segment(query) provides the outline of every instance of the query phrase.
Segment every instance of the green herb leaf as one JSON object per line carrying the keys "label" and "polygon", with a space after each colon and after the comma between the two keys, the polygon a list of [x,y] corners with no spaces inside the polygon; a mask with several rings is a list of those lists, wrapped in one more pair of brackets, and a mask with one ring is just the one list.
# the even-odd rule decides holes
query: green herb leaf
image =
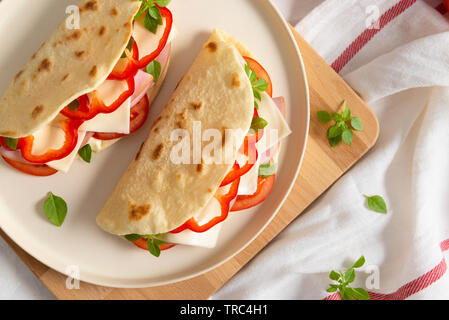
{"label": "green herb leaf", "polygon": [[264,164],[259,167],[259,171],[258,175],[263,178],[267,178],[271,176],[276,173],[277,168],[277,164],[275,163],[268,163]]}
{"label": "green herb leaf", "polygon": [[335,280],[336,281],[340,278],[340,274],[333,270],[332,270],[329,275],[329,277],[331,280]]}
{"label": "green herb leaf", "polygon": [[66,107],[71,111],[75,111],[78,110],[79,106],[80,108],[80,103],[77,99],[73,101]]}
{"label": "green herb leaf", "polygon": [[134,242],[144,237],[144,236],[137,234],[128,234],[130,235],[125,235],[125,238],[129,241]]}
{"label": "green herb leaf", "polygon": [[347,283],[352,283],[354,281],[355,277],[355,272],[353,268],[351,268],[345,272],[344,275],[344,281]]}
{"label": "green herb leaf", "polygon": [[90,163],[92,158],[92,149],[90,144],[87,144],[78,151],[79,156],[85,161],[85,162]]}
{"label": "green herb leaf", "polygon": [[379,213],[386,214],[387,212],[387,206],[384,200],[381,196],[375,195],[377,196],[371,196],[371,197],[364,195],[367,200],[368,204],[368,206],[371,210]]}
{"label": "green herb leaf", "polygon": [[253,87],[258,90],[262,92],[264,92],[268,87],[268,83],[265,79],[259,78],[256,82]]}
{"label": "green herb leaf", "polygon": [[342,140],[342,136],[340,135],[334,138],[329,138],[330,145],[333,147],[334,147],[338,146],[341,142]]}
{"label": "green herb leaf", "polygon": [[17,150],[18,140],[19,139],[13,138],[3,137],[4,140],[8,148],[12,149],[13,150]]}
{"label": "green herb leaf", "polygon": [[59,227],[63,225],[67,212],[67,205],[65,201],[60,197],[56,196],[50,191],[48,198],[44,201],[44,210],[45,214],[50,221],[55,225]]}
{"label": "green herb leaf", "polygon": [[154,2],[160,7],[164,7],[168,6],[171,1],[172,0],[155,0]]}
{"label": "green herb leaf", "polygon": [[342,135],[343,131],[343,130],[340,126],[336,125],[335,125],[330,128],[329,129],[328,134],[328,138],[330,139],[338,137]]}
{"label": "green herb leaf", "polygon": [[317,114],[318,117],[321,122],[326,123],[330,122],[332,119],[332,118],[331,114],[327,111],[318,111]]}
{"label": "green herb leaf", "polygon": [[353,137],[353,132],[349,129],[345,129],[342,134],[342,139],[346,144],[350,146],[352,145]]}
{"label": "green herb leaf", "polygon": [[361,119],[357,117],[353,117],[351,120],[351,125],[354,130],[361,131],[363,130],[363,127]]}
{"label": "green herb leaf", "polygon": [[147,240],[147,244],[149,252],[154,256],[157,257],[161,256],[160,255],[160,250],[159,245],[155,244],[155,243],[152,237],[149,237]]}
{"label": "green herb leaf", "polygon": [[[144,18],[143,23],[146,29],[155,34],[156,34],[158,26],[163,24],[162,17],[160,13],[160,10],[156,7],[150,7],[147,12],[149,14],[146,14]],[[159,18],[154,18],[156,16]]]}
{"label": "green herb leaf", "polygon": [[352,267],[353,268],[358,268],[362,267],[365,263],[365,257],[362,255],[354,264]]}
{"label": "green herb leaf", "polygon": [[346,121],[350,120],[351,116],[351,112],[350,108],[347,107],[347,103],[345,99],[341,107],[342,112],[341,113],[342,121]]}
{"label": "green herb leaf", "polygon": [[338,290],[338,286],[333,284],[330,285],[330,286],[326,291],[330,293],[336,292]]}
{"label": "green herb leaf", "polygon": [[351,288],[352,290],[352,292],[351,292],[354,297],[359,300],[370,300],[370,296],[368,292],[364,289],[362,288]]}
{"label": "green herb leaf", "polygon": [[162,70],[162,66],[158,61],[154,60],[152,62],[148,64],[146,68],[146,72],[152,75],[153,77],[154,82],[156,82],[159,80]]}
{"label": "green herb leaf", "polygon": [[258,132],[260,130],[264,129],[268,124],[268,122],[264,119],[260,117],[255,117],[252,119],[251,128],[254,132]]}

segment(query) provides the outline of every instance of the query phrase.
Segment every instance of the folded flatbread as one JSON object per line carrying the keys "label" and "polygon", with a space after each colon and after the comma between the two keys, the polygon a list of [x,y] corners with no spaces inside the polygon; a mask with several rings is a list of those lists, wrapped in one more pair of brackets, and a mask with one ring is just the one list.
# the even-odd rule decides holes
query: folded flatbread
{"label": "folded flatbread", "polygon": [[254,112],[254,98],[251,84],[245,72],[242,53],[249,54],[241,45],[219,31],[215,31],[200,53],[188,72],[181,81],[172,97],[154,124],[148,138],[121,179],[97,218],[98,225],[106,231],[117,235],[138,234],[145,235],[165,233],[176,228],[201,211],[215,194],[224,178],[231,168],[233,161],[222,164],[176,164],[169,158],[173,148],[178,142],[170,140],[173,130],[185,129],[192,138],[194,121],[200,121],[202,131],[209,129],[224,130],[233,129],[242,134],[235,138],[235,146],[228,148],[223,144],[220,148],[229,152],[232,159],[236,158],[238,150],[250,128]]}
{"label": "folded flatbread", "polygon": [[137,0],[85,0],[80,3],[81,26],[80,30],[69,30],[63,22],[54,33],[33,56],[21,71],[17,74],[0,101],[0,136],[15,138],[23,137],[31,134],[54,119],[62,109],[75,99],[82,95],[92,91],[105,81],[124,51],[131,36],[133,19],[139,9],[141,2]]}

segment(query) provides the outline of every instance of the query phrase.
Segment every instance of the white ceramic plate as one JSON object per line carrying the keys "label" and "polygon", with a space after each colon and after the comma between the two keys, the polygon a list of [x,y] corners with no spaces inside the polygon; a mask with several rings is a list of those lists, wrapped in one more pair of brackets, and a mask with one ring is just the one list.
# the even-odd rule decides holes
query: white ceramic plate
{"label": "white ceramic plate", "polygon": [[[14,241],[30,254],[48,266],[62,273],[66,273],[68,266],[79,266],[81,280],[100,285],[116,287],[147,287],[165,284],[187,279],[208,271],[227,261],[243,249],[261,233],[278,211],[289,192],[297,176],[305,149],[308,130],[309,112],[307,81],[301,56],[288,26],[279,13],[268,0],[172,0],[170,7],[173,13],[178,34],[175,40],[171,66],[164,87],[152,108],[150,122],[137,134],[125,139],[105,152],[94,156],[93,163],[89,165],[77,160],[69,174],[59,174],[46,178],[36,178],[22,174],[10,168],[4,163],[0,162],[0,226]],[[128,242],[104,232],[96,226],[95,217],[132,159],[145,138],[150,126],[189,67],[214,28],[220,28],[234,35],[253,51],[272,77],[275,96],[285,96],[287,103],[288,119],[293,133],[283,144],[276,184],[268,200],[255,209],[232,215],[224,224],[217,247],[213,249],[178,246],[163,253],[159,259],[136,248]],[[0,92],[3,93],[10,81],[44,40],[48,38],[56,27],[65,17],[65,8],[78,0],[3,0],[0,4],[0,35],[3,45],[0,55]],[[68,202],[69,210],[65,223],[61,228],[54,227],[46,218],[43,212],[43,202],[49,191],[61,196]],[[58,88],[47,88],[49,92]]]}

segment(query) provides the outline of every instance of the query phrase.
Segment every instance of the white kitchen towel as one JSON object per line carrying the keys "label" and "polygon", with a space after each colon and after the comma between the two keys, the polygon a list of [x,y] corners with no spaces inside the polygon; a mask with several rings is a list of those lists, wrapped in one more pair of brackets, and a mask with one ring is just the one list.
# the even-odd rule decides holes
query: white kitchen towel
{"label": "white kitchen towel", "polygon": [[[363,254],[367,264],[357,275],[355,285],[369,290],[372,299],[449,299],[449,280],[445,254],[449,248],[449,162],[446,157],[449,153],[449,22],[445,17],[440,1],[407,0],[328,0],[315,2],[319,5],[300,21],[296,29],[325,59],[367,102],[380,120],[380,137],[374,149],[280,235],[212,298],[217,299],[340,299],[339,295],[325,293],[331,280],[327,277],[332,269],[345,269]],[[387,203],[388,213],[383,215],[368,210],[363,194],[383,196]],[[278,0],[282,10],[301,6],[303,1]],[[335,149],[337,153],[348,147],[342,145]],[[295,17],[290,11],[286,16]]]}

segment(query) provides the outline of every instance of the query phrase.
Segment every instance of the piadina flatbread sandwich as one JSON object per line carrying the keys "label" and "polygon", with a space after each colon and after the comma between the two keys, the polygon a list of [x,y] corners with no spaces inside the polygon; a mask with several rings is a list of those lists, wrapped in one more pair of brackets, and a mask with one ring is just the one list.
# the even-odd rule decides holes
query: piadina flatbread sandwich
{"label": "piadina flatbread sandwich", "polygon": [[0,100],[0,150],[2,158],[15,169],[36,176],[49,176],[61,171],[67,173],[78,153],[88,163],[93,151],[99,152],[119,139],[140,129],[146,121],[152,101],[156,97],[167,73],[174,30],[172,13],[166,6],[169,1],[109,0],[84,0],[78,5],[79,25],[74,27],[65,20],[16,75]]}
{"label": "piadina flatbread sandwich", "polygon": [[157,257],[162,251],[177,245],[187,245],[211,248],[215,246],[222,226],[231,212],[249,209],[263,202],[268,196],[274,184],[280,141],[291,133],[285,118],[285,103],[282,97],[272,98],[272,84],[268,73],[256,60],[253,54],[234,38],[222,31],[215,30],[184,77],[154,124],[148,137],[97,217],[97,223],[103,230],[126,239]]}

